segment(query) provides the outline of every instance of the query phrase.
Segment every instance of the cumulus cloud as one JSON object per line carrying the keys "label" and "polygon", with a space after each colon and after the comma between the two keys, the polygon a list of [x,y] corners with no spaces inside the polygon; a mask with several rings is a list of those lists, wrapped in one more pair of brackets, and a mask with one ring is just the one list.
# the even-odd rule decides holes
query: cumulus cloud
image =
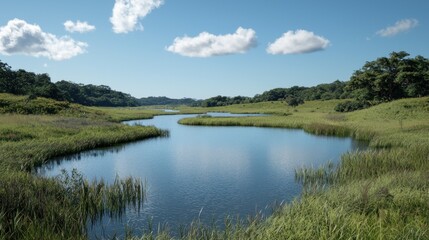
{"label": "cumulus cloud", "polygon": [[246,29],[239,27],[234,34],[220,35],[214,35],[204,31],[195,37],[189,37],[187,36],[175,38],[173,44],[167,47],[166,50],[183,56],[192,57],[207,57],[240,53],[244,53],[257,45],[256,38],[256,32],[252,29]]}
{"label": "cumulus cloud", "polygon": [[316,35],[312,32],[304,30],[297,30],[295,31],[289,31],[283,34],[280,38],[276,39],[274,43],[269,44],[266,50],[269,54],[277,55],[278,54],[295,54],[308,53],[323,50],[329,46],[330,42],[329,40],[323,37]]}
{"label": "cumulus cloud", "polygon": [[18,19],[13,19],[8,22],[6,26],[0,27],[0,53],[5,55],[18,54],[23,54],[38,57],[46,57],[58,61],[68,59],[83,53],[85,52],[88,45],[83,42],[76,41],[66,36],[60,38],[52,34],[43,32],[40,26],[26,23],[26,21]]}
{"label": "cumulus cloud", "polygon": [[78,20],[76,23],[75,23],[70,20],[69,20],[64,23],[65,30],[72,33],[75,32],[83,33],[92,31],[96,29],[95,26],[91,25],[86,22],[82,22]]}
{"label": "cumulus cloud", "polygon": [[116,33],[127,33],[138,29],[142,30],[143,28],[139,22],[139,19],[143,18],[147,15],[154,9],[159,8],[163,4],[164,0],[116,0],[113,8],[112,15],[110,21],[113,25],[113,31]]}
{"label": "cumulus cloud", "polygon": [[418,24],[418,20],[414,19],[404,19],[396,22],[393,26],[389,26],[376,32],[377,35],[384,37],[389,37],[394,36],[400,33],[416,27]]}

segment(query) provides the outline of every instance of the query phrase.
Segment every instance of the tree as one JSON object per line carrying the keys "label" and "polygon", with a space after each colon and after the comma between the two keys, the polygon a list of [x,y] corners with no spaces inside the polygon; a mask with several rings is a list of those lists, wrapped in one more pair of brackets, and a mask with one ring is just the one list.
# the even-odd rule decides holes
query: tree
{"label": "tree", "polygon": [[374,61],[368,62],[359,70],[355,71],[350,80],[348,86],[349,89],[358,93],[357,99],[360,100],[389,101],[405,97],[415,97],[428,95],[429,83],[429,60],[418,55],[416,58],[406,58],[410,55],[403,51],[399,52],[392,52],[388,58],[386,57],[379,58]]}
{"label": "tree", "polygon": [[413,59],[406,59],[404,64],[400,67],[400,71],[396,79],[403,89],[405,97],[418,97],[425,96],[429,95],[429,60],[421,56],[417,56]]}
{"label": "tree", "polygon": [[295,107],[299,105],[304,103],[304,100],[298,97],[292,95],[290,96],[289,96],[285,99],[288,105],[294,107]]}
{"label": "tree", "polygon": [[10,66],[6,63],[3,63],[1,60],[0,62],[0,92],[2,92],[4,93],[13,91],[13,82],[12,84],[13,74],[14,72],[12,71]]}

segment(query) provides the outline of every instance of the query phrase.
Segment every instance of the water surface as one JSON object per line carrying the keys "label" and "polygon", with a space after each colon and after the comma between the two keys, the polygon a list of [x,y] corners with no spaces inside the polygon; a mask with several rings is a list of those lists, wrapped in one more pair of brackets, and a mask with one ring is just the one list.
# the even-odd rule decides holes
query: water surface
{"label": "water surface", "polygon": [[[125,124],[136,124],[152,125],[170,131],[170,137],[146,140],[109,148],[94,150],[56,159],[53,163],[40,168],[38,173],[48,176],[58,175],[63,168],[69,171],[75,168],[90,179],[99,178],[112,182],[117,174],[122,177],[133,176],[148,180],[148,198],[140,214],[129,208],[121,223],[105,218],[103,224],[106,234],[111,234],[115,231],[122,232],[125,224],[133,227],[144,228],[149,218],[153,218],[153,224],[166,223],[174,230],[180,224],[186,224],[197,218],[206,223],[217,221],[221,222],[226,215],[241,216],[254,215],[258,210],[268,214],[267,207],[274,202],[289,201],[298,196],[302,188],[294,180],[294,169],[304,166],[318,166],[329,161],[337,162],[342,154],[363,146],[353,139],[310,135],[301,130],[247,127],[220,127],[186,126],[177,124],[178,119],[197,115],[167,115],[148,120],[130,121]],[[210,115],[219,116],[237,116],[229,114],[218,113]],[[100,234],[100,225],[90,234]]]}

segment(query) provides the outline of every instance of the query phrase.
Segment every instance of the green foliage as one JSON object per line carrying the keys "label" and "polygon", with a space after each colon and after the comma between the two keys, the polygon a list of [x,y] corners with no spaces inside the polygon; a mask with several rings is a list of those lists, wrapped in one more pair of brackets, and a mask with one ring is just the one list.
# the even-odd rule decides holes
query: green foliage
{"label": "green foliage", "polygon": [[104,214],[108,214],[114,217],[119,217],[127,205],[132,205],[139,208],[145,199],[145,191],[143,183],[139,179],[128,178],[122,180],[118,178],[110,185],[100,181],[89,182],[74,170],[71,175],[65,172],[56,179],[49,179],[38,177],[28,173],[20,172],[9,172],[0,176],[0,204],[0,238],[5,239],[81,239],[85,237],[87,222],[97,220]]}
{"label": "green foliage", "polygon": [[[296,103],[300,104],[304,101],[342,99],[351,97],[351,93],[345,91],[346,83],[337,80],[332,83],[326,84],[321,84],[314,87],[302,87],[296,86],[289,88],[276,88],[254,96],[253,98],[240,96],[233,97],[219,96],[213,97],[205,100],[200,103],[200,106],[205,107],[218,107],[236,104],[243,104],[276,101],[291,101],[295,107]],[[193,105],[199,104],[197,103]]]}
{"label": "green foliage", "polygon": [[115,91],[104,85],[98,86],[89,84],[89,85],[78,84],[66,81],[60,81],[56,83],[52,83],[48,74],[37,74],[20,69],[16,71],[11,70],[10,66],[0,61],[0,93],[9,93],[17,95],[29,95],[33,98],[38,97],[43,97],[58,100],[63,100],[89,106],[135,106],[139,105],[137,99],[127,94],[117,91]]}
{"label": "green foliage", "polygon": [[[343,155],[338,165],[328,164],[319,168],[306,168],[296,169],[296,179],[303,184],[304,193],[293,202],[282,207],[265,221],[220,231],[206,226],[197,228],[208,234],[199,239],[223,239],[311,239],[315,238],[326,239],[429,239],[429,209],[427,192],[429,188],[429,121],[429,98],[418,98],[397,100],[350,113],[333,113],[334,107],[339,101],[306,102],[296,108],[300,110],[287,116],[280,116],[281,111],[280,103],[262,103],[216,108],[217,111],[264,112],[271,106],[271,111],[277,115],[243,118],[189,118],[181,120],[181,124],[202,125],[280,127],[301,128],[308,132],[325,135],[348,136],[368,141],[372,149],[347,153]],[[184,234],[184,239],[197,239],[194,233],[200,231],[194,230]]]}
{"label": "green foliage", "polygon": [[421,56],[417,56],[414,58],[407,58],[409,54],[402,51],[400,52],[392,52],[388,58],[384,57],[368,62],[359,70],[355,71],[347,85],[346,90],[351,92],[356,100],[343,103],[337,106],[335,110],[341,112],[347,112],[365,108],[382,102],[391,101],[396,99],[405,98],[420,97],[429,95],[429,60]]}
{"label": "green foliage", "polygon": [[[110,112],[99,109],[92,109],[68,103],[55,101],[51,99],[39,98],[30,100],[25,97],[8,94],[0,94],[0,110],[8,112],[0,115],[0,239],[85,239],[87,223],[98,220],[104,213],[115,217],[122,214],[126,205],[140,206],[145,197],[144,186],[140,180],[130,178],[122,180],[118,179],[110,185],[100,181],[91,183],[75,172],[70,175],[65,174],[55,180],[41,177],[29,172],[36,166],[44,163],[56,156],[79,152],[85,150],[153,137],[164,136],[166,132],[153,127],[131,126],[102,120],[111,118]],[[147,110],[138,110],[130,116],[147,114]],[[31,113],[42,114],[50,113],[46,109],[55,109],[54,114],[44,115],[31,115]],[[115,118],[126,117],[130,117],[123,114]],[[30,115],[17,114],[23,112]]]}
{"label": "green foliage", "polygon": [[[245,113],[270,113],[274,115],[242,118],[205,118],[183,119],[181,123],[197,123],[203,125],[226,125],[301,128],[308,132],[325,135],[349,136],[367,140],[375,149],[344,154],[339,166],[329,165],[321,168],[297,170],[297,177],[301,178],[305,191],[300,198],[281,207],[270,218],[250,217],[248,221],[225,219],[225,230],[195,222],[180,230],[180,238],[186,239],[310,239],[315,236],[326,239],[349,239],[358,236],[365,239],[385,238],[428,239],[429,216],[427,188],[429,166],[427,160],[429,145],[429,98],[415,98],[385,103],[352,113],[334,113],[334,108],[341,100],[319,101],[308,101],[296,107],[297,111],[281,102],[264,102],[193,110],[203,112],[209,110]],[[146,137],[159,135],[156,129],[137,126],[128,126],[85,118],[74,118],[49,115],[42,116],[22,115],[0,115],[0,132],[10,134],[0,143],[0,238],[13,239],[45,239],[66,238],[85,239],[84,228],[86,221],[96,220],[101,212],[108,213],[113,208],[114,214],[122,213],[116,202],[101,204],[107,193],[113,193],[112,199],[120,199],[121,194],[138,196],[133,180],[118,181],[117,185],[104,188],[103,182],[89,183],[77,173],[63,176],[56,181],[38,177],[21,170],[44,162],[54,156]],[[160,112],[137,109],[91,108],[117,118],[137,117],[141,114],[156,114]],[[160,227],[159,231],[151,229],[141,238],[128,236],[133,239],[169,239],[173,238],[166,227]],[[191,110],[183,107],[181,111],[186,112]]]}
{"label": "green foliage", "polygon": [[201,106],[204,107],[214,107],[225,106],[234,104],[249,103],[251,100],[251,98],[247,97],[237,96],[235,97],[217,96],[205,100],[201,102]]}
{"label": "green foliage", "polygon": [[363,100],[355,100],[351,101],[347,101],[340,103],[335,107],[335,111],[340,112],[350,112],[358,110],[367,108],[372,105],[367,101]]}
{"label": "green foliage", "polygon": [[357,98],[365,100],[388,101],[401,98],[412,97],[418,97],[427,96],[429,93],[429,60],[421,56],[418,56],[414,58],[407,58],[410,54],[403,52],[392,52],[389,57],[383,57],[366,63],[361,69],[354,72],[348,84],[349,89],[353,91],[359,91]]}
{"label": "green foliage", "polygon": [[289,106],[295,107],[299,105],[305,103],[303,102],[305,101],[300,98],[292,95],[293,96],[288,96],[285,100]]}
{"label": "green foliage", "polygon": [[165,97],[148,97],[146,98],[141,98],[137,100],[140,106],[146,106],[165,105],[179,105],[196,106],[200,105],[201,100],[197,100],[189,98],[175,99],[173,99]]}
{"label": "green foliage", "polygon": [[4,94],[0,94],[0,113],[5,113],[28,114],[57,114],[61,112],[68,111],[78,111],[79,107],[71,104],[67,102],[57,101],[49,99],[43,98],[35,98],[33,94],[28,97],[17,97],[13,95]]}
{"label": "green foliage", "polygon": [[119,106],[139,106],[138,100],[131,96],[131,95],[110,89],[110,87],[103,85],[98,86],[90,84],[88,85],[78,84],[63,80],[58,82],[55,84],[62,94],[64,99],[71,102],[80,104],[88,106],[110,106],[114,107]]}

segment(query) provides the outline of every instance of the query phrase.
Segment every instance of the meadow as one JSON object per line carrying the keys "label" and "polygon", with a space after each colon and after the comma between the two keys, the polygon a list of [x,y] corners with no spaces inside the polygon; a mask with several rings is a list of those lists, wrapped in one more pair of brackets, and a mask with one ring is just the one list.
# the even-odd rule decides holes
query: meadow
{"label": "meadow", "polygon": [[[202,225],[197,221],[185,224],[176,238],[191,239],[312,239],[316,236],[321,239],[429,239],[429,144],[429,97],[399,100],[350,113],[335,113],[334,106],[344,100],[310,101],[296,107],[291,107],[280,101],[207,108],[176,107],[183,113],[204,113],[208,111],[217,111],[237,113],[264,113],[270,116],[235,118],[199,117],[182,119],[179,123],[190,125],[299,128],[314,134],[325,135],[348,136],[369,142],[370,150],[346,153],[337,167],[329,164],[319,169],[296,169],[296,177],[305,187],[303,193],[292,202],[281,205],[267,220],[257,216],[249,216],[247,220],[225,219],[225,229]],[[5,94],[0,94],[0,222],[0,239],[85,239],[85,224],[96,220],[103,214],[120,215],[126,205],[140,206],[145,196],[144,184],[137,178],[118,179],[113,185],[107,185],[101,180],[94,182],[89,181],[75,172],[70,175],[66,173],[55,179],[46,179],[30,173],[34,167],[45,163],[56,156],[153,137],[162,137],[168,133],[153,127],[129,126],[118,123],[123,120],[148,118],[162,114],[173,114],[147,107],[129,108],[104,108],[88,107],[40,98],[32,99]],[[144,236],[128,236],[132,239],[174,239],[167,227],[149,228]]]}

